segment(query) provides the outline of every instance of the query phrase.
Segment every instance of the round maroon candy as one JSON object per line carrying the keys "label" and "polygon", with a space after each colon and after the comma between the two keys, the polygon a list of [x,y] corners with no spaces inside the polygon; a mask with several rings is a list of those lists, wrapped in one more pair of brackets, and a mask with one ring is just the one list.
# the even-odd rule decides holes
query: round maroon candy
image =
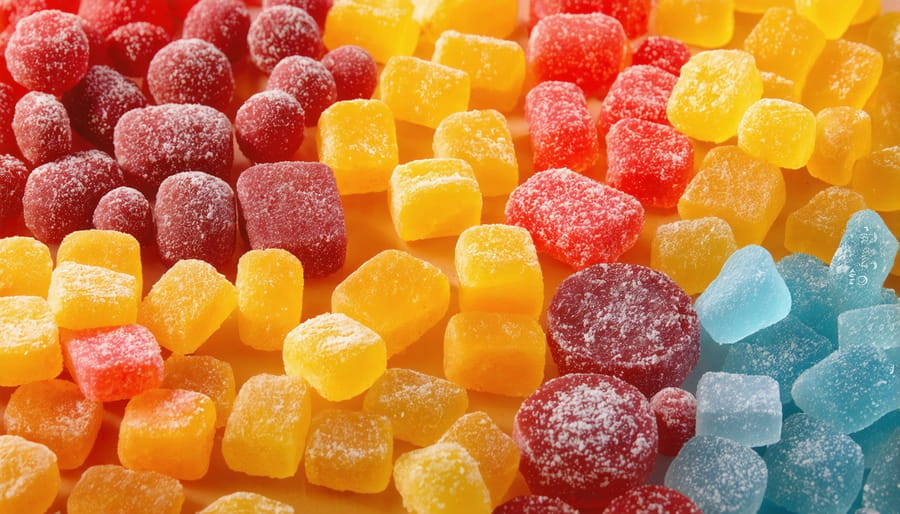
{"label": "round maroon candy", "polygon": [[108,35],[107,40],[111,62],[118,71],[127,76],[134,77],[145,77],[151,61],[158,51],[164,47],[172,40],[166,29],[148,22],[132,22],[117,28]]}
{"label": "round maroon candy", "polygon": [[579,514],[578,510],[558,498],[548,496],[534,495],[523,495],[511,499],[495,508],[492,514]]}
{"label": "round maroon candy", "polygon": [[656,418],[659,435],[659,450],[661,454],[669,456],[676,456],[686,442],[695,435],[697,401],[693,394],[683,389],[675,387],[667,387],[656,393],[650,400],[650,404]]}
{"label": "round maroon candy", "polygon": [[18,154],[19,150],[15,139],[15,135],[12,128],[12,121],[14,116],[17,99],[16,93],[14,87],[8,84],[0,82],[0,154]]}
{"label": "round maroon candy", "polygon": [[103,230],[112,230],[129,234],[137,240],[143,248],[153,242],[153,215],[150,203],[142,193],[130,187],[123,186],[114,189],[105,194],[98,202],[92,216],[93,228]]}
{"label": "round maroon candy", "polygon": [[251,162],[258,163],[288,160],[301,145],[304,137],[304,110],[298,101],[290,94],[277,89],[258,93],[252,96],[238,109],[234,124],[236,140],[241,151]]}
{"label": "round maroon candy", "polygon": [[5,50],[5,56],[9,71],[16,82],[29,89],[58,95],[71,88],[80,80],[87,70],[90,56],[90,47],[88,38],[83,29],[81,19],[76,15],[55,10],[48,10],[34,13],[20,20],[16,25]]}
{"label": "round maroon candy", "polygon": [[262,10],[251,24],[248,34],[248,43],[251,60],[261,70],[268,75],[283,58],[296,55],[319,58],[322,53],[321,33],[315,21],[303,8],[286,5],[281,5]]}
{"label": "round maroon candy", "polygon": [[209,42],[221,50],[231,62],[236,62],[248,53],[247,38],[251,20],[250,14],[244,3],[238,0],[201,0],[190,9],[184,22],[182,37],[187,38],[198,38]]}
{"label": "round maroon candy", "polygon": [[324,30],[327,15],[333,4],[333,0],[263,0],[262,5],[263,9],[281,5],[288,5],[301,8],[311,15],[316,22],[320,30]]}
{"label": "round maroon candy", "polygon": [[100,65],[108,65],[112,62],[110,56],[109,46],[104,36],[87,21],[81,20],[82,24],[82,28],[87,36],[90,50],[89,66]]}
{"label": "round maroon candy", "polygon": [[697,364],[700,350],[700,323],[689,296],[677,284],[664,274],[645,266],[626,263],[601,263],[584,269],[566,278],[557,288],[547,312],[549,349],[561,373],[601,373],[616,376],[634,385],[648,397],[665,387],[680,385]]}
{"label": "round maroon candy", "polygon": [[12,10],[9,14],[9,25],[13,26],[21,19],[36,12],[46,10],[56,10],[75,14],[79,6],[79,0],[14,0],[7,8]]}
{"label": "round maroon candy", "polygon": [[168,33],[172,33],[173,26],[171,12],[167,1],[155,0],[81,0],[78,12],[79,16],[88,21],[105,37],[117,28],[132,22],[148,22],[161,27]]}
{"label": "round maroon candy", "polygon": [[284,91],[294,96],[301,105],[305,114],[305,126],[315,126],[322,112],[337,100],[337,88],[334,78],[325,66],[317,60],[303,56],[290,56],[279,62],[270,75],[266,89],[271,90],[275,89]]}
{"label": "round maroon candy", "polygon": [[62,100],[68,111],[73,127],[84,138],[102,150],[112,153],[114,129],[121,116],[133,109],[146,107],[147,101],[141,89],[133,82],[109,66],[97,65],[90,68],[82,80],[73,88],[64,94]]}
{"label": "round maroon candy", "polygon": [[61,157],[72,151],[73,138],[69,116],[63,104],[53,95],[36,91],[32,91],[23,96],[16,104],[12,125],[17,144],[26,160],[33,166],[38,166]]}
{"label": "round maroon candy", "polygon": [[173,103],[208,105],[221,111],[226,111],[231,101],[235,88],[234,78],[230,62],[225,54],[212,44],[201,39],[179,39],[170,43],[158,51],[151,61],[148,70],[146,80],[151,95],[158,104]]}
{"label": "round maroon candy", "polygon": [[336,84],[337,92],[337,100],[367,99],[371,98],[377,86],[378,74],[377,65],[370,53],[361,47],[353,45],[344,45],[326,53],[321,62],[331,73]]}
{"label": "round maroon candy", "polygon": [[682,67],[690,59],[691,54],[687,46],[681,41],[673,38],[662,36],[651,36],[642,41],[632,55],[632,65],[652,65],[678,76]]}
{"label": "round maroon candy", "polygon": [[0,155],[0,221],[8,220],[19,215],[22,209],[22,199],[29,171],[25,164],[17,158],[11,155]]}
{"label": "round maroon candy", "polygon": [[668,514],[703,514],[700,508],[689,498],[676,490],[660,485],[644,485],[633,489],[617,497],[608,505],[602,514],[640,514],[656,512]]}

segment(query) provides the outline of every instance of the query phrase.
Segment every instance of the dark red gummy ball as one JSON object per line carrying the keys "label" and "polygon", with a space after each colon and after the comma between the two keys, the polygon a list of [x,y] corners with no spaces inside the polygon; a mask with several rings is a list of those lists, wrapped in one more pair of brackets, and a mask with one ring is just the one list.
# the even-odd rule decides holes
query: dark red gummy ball
{"label": "dark red gummy ball", "polygon": [[16,217],[21,213],[22,207],[22,199],[29,171],[25,164],[17,158],[11,155],[0,155],[0,221],[4,221]]}
{"label": "dark red gummy ball", "polygon": [[19,153],[12,127],[12,122],[17,101],[17,96],[14,87],[5,83],[0,83],[0,154],[15,154]]}
{"label": "dark red gummy ball", "polygon": [[241,151],[248,159],[255,163],[289,160],[302,143],[304,136],[304,110],[298,101],[290,94],[277,89],[258,93],[252,96],[238,109],[234,124],[236,140]]}
{"label": "dark red gummy ball", "polygon": [[689,296],[673,281],[664,274],[645,266],[626,263],[603,263],[586,268],[566,278],[557,288],[547,312],[549,350],[561,373],[601,373],[616,376],[635,386],[648,397],[665,387],[680,385],[697,364],[700,348],[700,323]]}
{"label": "dark red gummy ball", "polygon": [[633,386],[617,378],[599,374],[571,374],[547,381],[523,402],[515,416],[512,436],[521,453],[520,470],[533,494],[554,496],[579,509],[602,509],[615,497],[645,482],[653,468],[657,451],[657,433],[655,419],[645,396]]}
{"label": "dark red gummy ball", "polygon": [[160,0],[81,0],[78,14],[90,23],[105,37],[117,28],[129,23],[143,21],[162,27],[167,33],[171,34],[173,29],[172,16],[168,3]]}
{"label": "dark red gummy ball", "polygon": [[234,253],[237,231],[237,213],[235,196],[231,187],[223,180],[202,172],[187,171],[175,174],[163,181],[159,188],[154,208],[154,215],[157,246],[161,260],[169,266],[182,259],[201,259],[217,267],[225,265]]}
{"label": "dark red gummy ball", "polygon": [[263,9],[281,5],[288,5],[301,8],[311,15],[316,22],[320,30],[324,30],[327,15],[333,4],[333,0],[263,0],[262,5]]}
{"label": "dark red gummy ball", "polygon": [[234,63],[248,54],[247,37],[251,20],[250,14],[244,3],[238,0],[201,0],[192,7],[185,18],[182,37],[187,38],[198,38],[209,42],[218,48]]}
{"label": "dark red gummy ball", "polygon": [[221,111],[227,110],[235,90],[235,82],[230,62],[225,54],[211,43],[200,39],[178,39],[161,48],[150,62],[146,79],[149,90],[157,104],[175,103],[207,105]]}
{"label": "dark red gummy ball", "polygon": [[74,86],[82,77],[89,66],[90,50],[89,40],[82,27],[82,20],[74,14],[53,10],[36,12],[22,19],[17,23],[6,47],[5,56],[9,71],[16,82],[28,89],[58,95]]}
{"label": "dark red gummy ball", "polygon": [[71,13],[77,13],[80,0],[14,0],[9,7],[12,10],[9,17],[9,25],[13,26],[21,19],[31,14],[45,10],[56,10]]}
{"label": "dark red gummy ball", "polygon": [[668,387],[660,390],[650,400],[651,408],[656,416],[659,435],[659,449],[661,454],[669,456],[676,456],[683,445],[695,435],[696,419],[696,399],[693,394],[683,389],[675,387]]}
{"label": "dark red gummy ball", "polygon": [[48,244],[57,244],[70,232],[91,228],[93,212],[100,198],[112,189],[123,185],[122,172],[113,158],[98,149],[68,155],[34,169],[28,177],[23,197],[23,212],[25,224],[37,239]]}
{"label": "dark red gummy ball", "polygon": [[99,201],[93,213],[92,221],[95,229],[106,230],[112,230],[132,235],[144,248],[153,242],[153,216],[152,209],[148,200],[142,193],[132,188],[123,186],[114,189],[105,194]]}
{"label": "dark red gummy ball", "polygon": [[515,497],[500,505],[493,510],[493,514],[578,514],[578,510],[558,498],[536,495],[526,495]]}
{"label": "dark red gummy ball", "polygon": [[112,31],[107,38],[111,63],[122,74],[131,77],[145,77],[151,61],[158,51],[171,41],[171,37],[166,30],[159,26],[148,22],[133,22],[121,26]]}
{"label": "dark red gummy ball", "polygon": [[276,89],[284,91],[294,96],[301,105],[305,114],[305,126],[315,126],[322,112],[337,100],[337,88],[334,78],[325,66],[320,62],[312,58],[301,56],[290,56],[280,61],[272,71],[266,89],[271,90]]}
{"label": "dark red gummy ball", "polygon": [[699,507],[689,498],[676,490],[660,485],[644,485],[633,489],[614,499],[603,512],[603,514],[641,514],[657,512],[668,514],[703,514]]}
{"label": "dark red gummy ball", "polygon": [[690,59],[691,54],[687,46],[679,40],[663,36],[651,36],[642,41],[634,52],[632,58],[632,65],[649,65],[657,67],[678,76],[682,67]]}
{"label": "dark red gummy ball", "polygon": [[33,91],[23,96],[16,104],[12,125],[17,144],[26,160],[34,167],[58,159],[72,151],[73,137],[69,116],[63,104],[54,95]]}
{"label": "dark red gummy ball", "polygon": [[325,54],[321,61],[333,76],[337,90],[337,100],[370,99],[376,88],[378,79],[378,68],[371,54],[363,48],[355,45],[344,45],[336,48]]}
{"label": "dark red gummy ball", "polygon": [[283,5],[263,9],[252,23],[247,36],[251,61],[264,73],[269,74],[282,59],[295,55],[311,57],[317,59],[321,56],[323,48],[320,31],[316,22],[306,11],[298,7]]}

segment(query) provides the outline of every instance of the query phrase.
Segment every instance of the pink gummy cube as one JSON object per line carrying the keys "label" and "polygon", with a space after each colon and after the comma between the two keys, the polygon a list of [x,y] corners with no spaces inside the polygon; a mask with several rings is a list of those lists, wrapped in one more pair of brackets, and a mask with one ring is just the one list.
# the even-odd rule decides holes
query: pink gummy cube
{"label": "pink gummy cube", "polygon": [[542,83],[533,88],[526,97],[525,112],[532,144],[534,169],[538,171],[553,168],[565,167],[580,172],[584,171],[594,165],[598,159],[600,150],[598,135],[583,93],[579,87],[569,82],[552,81]]}

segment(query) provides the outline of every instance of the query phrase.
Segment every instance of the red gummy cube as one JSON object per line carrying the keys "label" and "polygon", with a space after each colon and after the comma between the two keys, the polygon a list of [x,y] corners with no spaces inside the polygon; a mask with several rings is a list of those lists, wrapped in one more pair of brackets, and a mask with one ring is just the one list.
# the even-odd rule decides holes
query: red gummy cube
{"label": "red gummy cube", "polygon": [[106,402],[130,398],[146,390],[158,387],[163,381],[164,365],[159,344],[151,332],[141,325],[124,325],[116,327],[96,329],[74,332],[70,338],[63,341],[63,353],[67,367],[86,398],[97,401]]}
{"label": "red gummy cube", "polygon": [[639,201],[628,194],[562,167],[537,173],[516,188],[510,195],[505,211],[507,223],[525,228],[531,234],[537,249],[576,268],[581,268],[597,263],[613,261],[637,242],[644,222],[644,210]]}
{"label": "red gummy cube", "polygon": [[632,54],[632,65],[649,65],[657,67],[675,75],[679,77],[681,68],[690,59],[691,53],[687,46],[681,40],[663,36],[650,36],[643,41]]}
{"label": "red gummy cube", "polygon": [[239,61],[248,53],[247,36],[251,20],[250,14],[243,1],[238,0],[202,0],[194,5],[188,12],[184,21],[182,37],[187,38],[198,38],[210,42],[222,51],[232,63]]}
{"label": "red gummy cube", "polygon": [[529,38],[527,52],[530,65],[538,82],[549,81],[561,81],[574,82],[589,96],[603,97],[624,64],[628,42],[622,24],[614,18],[601,13],[586,14],[557,14],[546,17],[536,24]]}
{"label": "red gummy cube", "polygon": [[646,120],[666,125],[670,125],[666,112],[667,104],[678,77],[654,66],[639,65],[628,67],[619,74],[603,101],[597,124],[599,134],[604,137],[611,126],[621,119],[634,118]]}
{"label": "red gummy cube", "polygon": [[114,129],[120,117],[130,110],[146,106],[147,100],[139,86],[109,66],[96,65],[91,67],[79,83],[63,95],[63,102],[70,115],[73,128],[83,137],[102,150],[112,153]]}
{"label": "red gummy cube", "polygon": [[676,490],[660,485],[644,485],[632,489],[614,499],[601,514],[627,514],[656,512],[670,514],[703,514],[700,508],[689,498]]}
{"label": "red gummy cube", "polygon": [[577,85],[568,82],[552,81],[538,84],[526,96],[525,112],[532,144],[534,169],[538,171],[553,168],[565,167],[582,173],[595,164],[599,158],[600,148],[597,131],[588,108],[583,92]]}
{"label": "red gummy cube", "polygon": [[676,206],[693,174],[693,148],[689,139],[670,126],[638,119],[629,118],[615,122],[606,137],[608,164],[606,181],[609,185],[633,195],[646,207],[671,208]]}
{"label": "red gummy cube", "polygon": [[669,456],[676,456],[683,445],[695,435],[697,402],[693,394],[683,389],[675,387],[667,387],[660,390],[650,398],[650,404],[656,418],[659,435],[659,450],[661,454]]}
{"label": "red gummy cube", "polygon": [[88,69],[90,54],[90,45],[81,20],[77,15],[54,10],[38,11],[18,21],[8,42],[5,52],[6,64],[15,81],[28,89],[58,95],[69,89],[77,83]]}

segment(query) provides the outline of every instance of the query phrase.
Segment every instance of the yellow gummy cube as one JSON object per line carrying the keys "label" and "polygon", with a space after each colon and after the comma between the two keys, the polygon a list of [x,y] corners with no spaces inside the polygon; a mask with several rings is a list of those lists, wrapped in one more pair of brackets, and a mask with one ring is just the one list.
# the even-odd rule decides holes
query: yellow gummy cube
{"label": "yellow gummy cube", "polygon": [[358,99],[334,103],[322,113],[318,125],[318,153],[320,160],[333,170],[339,191],[341,195],[386,191],[392,171],[399,161],[399,153],[396,130],[393,114],[387,104],[379,100]]}
{"label": "yellow gummy cube", "polygon": [[434,133],[433,144],[434,157],[462,159],[471,166],[483,197],[507,195],[518,185],[519,177],[517,160],[511,134],[504,116],[495,110],[475,110],[451,114],[442,121]]}
{"label": "yellow gummy cube", "polygon": [[744,49],[754,57],[757,67],[761,70],[775,73],[794,82],[795,89],[794,95],[799,96],[810,70],[826,45],[825,35],[811,22],[791,9],[785,8],[773,8],[766,11],[744,41]]}
{"label": "yellow gummy cube", "polygon": [[499,504],[512,483],[517,473],[520,459],[518,449],[511,437],[496,425],[489,415],[480,410],[460,417],[439,440],[438,443],[456,443],[463,447],[478,464],[479,471],[489,491],[493,504]]}
{"label": "yellow gummy cube", "polygon": [[396,119],[435,129],[445,117],[455,112],[466,111],[469,102],[470,92],[470,78],[466,72],[415,57],[397,56],[388,60],[380,76],[379,82],[381,98],[390,108]]}
{"label": "yellow gummy cube", "polygon": [[43,514],[48,510],[55,499],[60,488],[61,480],[56,455],[48,448],[42,444],[32,442],[15,435],[0,435],[0,512],[20,514]]}
{"label": "yellow gummy cube", "polygon": [[672,125],[687,136],[706,141],[720,143],[736,135],[739,123],[746,109],[761,97],[763,89],[762,79],[751,54],[738,50],[712,50],[696,54],[682,67],[680,76],[667,103],[667,115]]}
{"label": "yellow gummy cube", "polygon": [[208,262],[197,260],[181,260],[164,273],[151,289],[140,306],[139,322],[153,333],[160,345],[174,352],[185,354],[193,353],[217,330],[238,304],[236,288]]}
{"label": "yellow gummy cube", "polygon": [[874,20],[869,29],[866,41],[867,44],[882,54],[885,69],[897,70],[900,65],[900,12],[887,12]]}
{"label": "yellow gummy cube", "polygon": [[179,481],[174,478],[153,471],[133,471],[117,465],[96,465],[84,471],[72,490],[67,501],[67,510],[69,514],[124,513],[135,514],[180,514],[185,497],[183,487]]}
{"label": "yellow gummy cube", "polygon": [[312,421],[304,458],[305,475],[309,483],[340,491],[350,491],[358,493],[379,493],[386,489],[390,480],[392,468],[393,438],[390,420],[383,416],[361,412],[338,410],[323,410]]}
{"label": "yellow gummy cube", "polygon": [[341,313],[326,313],[305,321],[289,333],[285,340],[283,352],[284,369],[287,375],[302,378],[323,397],[331,401],[341,401],[349,399],[362,393],[385,371],[387,359],[385,341],[373,330]]}
{"label": "yellow gummy cube", "polygon": [[53,261],[48,247],[43,243],[31,237],[15,236],[0,239],[0,296],[37,296],[46,298],[50,284],[53,267]]}
{"label": "yellow gummy cube", "polygon": [[395,438],[420,446],[434,443],[468,408],[468,397],[465,389],[447,380],[408,369],[398,368],[389,368],[366,393],[363,404],[363,411],[388,417],[391,421]]}
{"label": "yellow gummy cube", "polygon": [[714,217],[707,217],[698,219],[682,220],[658,226],[651,244],[651,267],[663,272],[671,278],[690,295],[702,292],[716,277],[727,259],[738,248],[732,229],[724,220]]}
{"label": "yellow gummy cube", "polygon": [[35,296],[13,296],[0,298],[0,386],[9,387],[31,382],[53,378],[61,373],[63,362],[58,330],[53,314],[46,300]]}
{"label": "yellow gummy cube", "polygon": [[656,12],[656,29],[659,35],[672,37],[680,40],[687,44],[707,48],[721,47],[730,41],[734,32],[734,20],[735,0],[658,0]]}
{"label": "yellow gummy cube", "polygon": [[282,249],[273,248],[252,250],[243,254],[239,260],[235,284],[237,295],[237,311],[238,331],[241,342],[255,349],[270,351],[281,350],[284,338],[301,320],[304,285],[303,267],[301,261],[291,253]]}
{"label": "yellow gummy cube", "polygon": [[795,83],[791,80],[771,72],[761,71],[761,76],[763,83],[763,98],[774,98],[791,101],[798,101],[798,92]]}
{"label": "yellow gummy cube", "polygon": [[854,167],[851,183],[851,188],[864,196],[867,207],[877,211],[893,211],[900,210],[900,146],[894,146],[875,151],[857,161]]}
{"label": "yellow gummy cube", "polygon": [[236,395],[235,377],[231,364],[211,356],[184,356],[174,352],[165,362],[163,383],[161,387],[171,389],[183,389],[198,392],[208,397],[213,401],[216,411],[216,428],[224,426],[229,415]]}
{"label": "yellow gummy cube", "polygon": [[373,57],[376,62],[385,63],[393,56],[402,55],[412,55],[418,43],[420,28],[413,16],[413,4],[408,0],[396,0],[389,2],[379,2],[375,0],[336,0],[328,12],[323,35],[323,42],[327,48],[332,49],[345,45],[356,45],[365,48]]}
{"label": "yellow gummy cube", "polygon": [[[443,317],[449,306],[450,289],[449,280],[440,269],[428,262],[398,250],[384,250],[361,265],[334,289],[331,301],[332,312],[345,314],[377,332],[384,339],[389,357],[401,351],[416,341]],[[403,277],[403,282],[397,279]]]}
{"label": "yellow gummy cube", "polygon": [[406,509],[414,513],[449,513],[486,514],[491,512],[491,504],[489,491],[478,469],[478,464],[463,447],[455,443],[440,443],[403,454],[397,460],[394,466],[394,481]]}
{"label": "yellow gummy cube", "polygon": [[394,226],[401,239],[408,241],[459,235],[465,229],[480,224],[483,199],[472,166],[462,159],[436,158],[418,160],[396,166],[389,184],[390,210]]}
{"label": "yellow gummy cube", "polygon": [[865,108],[872,120],[872,149],[878,149],[897,145],[900,140],[900,70],[894,70],[884,75]]}
{"label": "yellow gummy cube", "polygon": [[450,380],[468,389],[509,396],[528,396],[542,383],[545,362],[546,336],[537,321],[532,317],[516,314],[470,311],[456,314],[449,321],[445,332],[443,361],[444,375]]}
{"label": "yellow gummy cube", "polygon": [[817,193],[803,206],[789,214],[786,220],[784,245],[789,251],[806,253],[814,256],[826,263],[830,263],[834,254],[837,249],[850,217],[856,212],[867,208],[863,196],[846,188],[833,186]]}
{"label": "yellow gummy cube", "polygon": [[738,129],[738,146],[748,154],[777,166],[790,169],[798,169],[806,165],[813,153],[816,141],[816,117],[809,109],[797,103],[778,99],[761,99],[750,106],[744,114]]}
{"label": "yellow gummy cube", "polygon": [[470,105],[477,109],[497,109],[504,112],[512,110],[517,104],[520,97],[525,76],[526,60],[523,48],[513,41],[448,30],[441,34],[435,45],[431,61],[467,72],[471,81],[471,89]]}
{"label": "yellow gummy cube", "polygon": [[296,377],[261,374],[250,378],[241,387],[226,425],[222,442],[222,451],[227,467],[250,475],[277,478],[287,478],[295,475],[304,452],[306,438],[311,416],[311,395],[302,379]]}
{"label": "yellow gummy cube", "polygon": [[794,0],[734,0],[735,11],[750,13],[764,13],[768,8],[779,7],[789,8],[793,9],[794,5]]}
{"label": "yellow gummy cube", "polygon": [[460,32],[501,38],[505,38],[513,33],[517,26],[518,0],[413,0],[415,7],[414,16],[421,26],[425,38],[430,41],[434,41],[446,31],[455,30]]}
{"label": "yellow gummy cube", "polygon": [[256,493],[248,492],[236,492],[220,497],[197,513],[200,514],[295,514],[294,508],[289,505]]}
{"label": "yellow gummy cube", "polygon": [[707,217],[718,217],[726,221],[732,229],[738,246],[761,243],[781,211],[786,199],[786,189],[781,170],[777,167],[748,155],[736,146],[721,146],[713,149],[707,154],[695,176],[688,185],[677,206],[679,215],[684,219],[693,219]]}
{"label": "yellow gummy cube", "polygon": [[810,175],[830,184],[843,186],[850,182],[855,161],[871,152],[872,124],[870,116],[864,111],[845,106],[822,109],[816,116],[816,140],[814,152],[806,166]]}
{"label": "yellow gummy cube", "polygon": [[48,296],[48,302],[59,327],[74,330],[131,324],[137,320],[140,297],[137,293],[135,278],[130,275],[99,267],[69,262],[62,262],[53,270]]}
{"label": "yellow gummy cube", "polygon": [[155,471],[182,480],[193,480],[202,478],[208,471],[215,430],[216,413],[214,404],[210,398],[194,391],[158,388],[148,390],[128,400],[120,426],[117,451],[120,462],[127,468],[138,471]]}
{"label": "yellow gummy cube", "polygon": [[880,14],[882,9],[881,0],[863,0],[861,5],[850,24],[853,25],[860,24],[871,20]]}
{"label": "yellow gummy cube", "polygon": [[840,38],[847,29],[862,5],[864,0],[795,0],[795,5],[797,12],[808,19],[817,26],[828,39],[834,40]]}
{"label": "yellow gummy cube", "polygon": [[133,276],[138,297],[143,297],[143,287],[141,251],[139,242],[132,235],[121,232],[109,230],[84,230],[70,233],[62,241],[57,252],[57,263],[72,262],[105,268]]}
{"label": "yellow gummy cube", "polygon": [[861,109],[877,87],[882,72],[883,59],[880,53],[871,47],[863,44],[844,40],[828,42],[808,75],[802,94],[803,104],[815,112],[825,108],[845,105]]}

